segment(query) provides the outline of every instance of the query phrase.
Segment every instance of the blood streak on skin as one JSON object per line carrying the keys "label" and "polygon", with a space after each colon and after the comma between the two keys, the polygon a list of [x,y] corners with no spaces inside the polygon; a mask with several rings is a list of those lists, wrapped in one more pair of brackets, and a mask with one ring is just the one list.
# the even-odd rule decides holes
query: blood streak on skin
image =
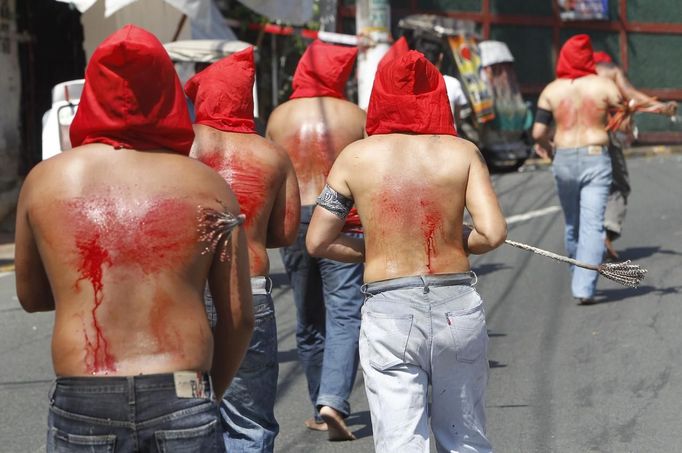
{"label": "blood streak on skin", "polygon": [[303,127],[291,138],[284,144],[293,164],[302,193],[310,190],[319,192],[323,186],[338,152],[335,148],[333,138],[323,122],[308,124]]}
{"label": "blood streak on skin", "polygon": [[75,285],[77,291],[81,280],[89,280],[93,289],[92,326],[96,336],[92,340],[84,328],[86,370],[92,374],[105,374],[116,371],[116,360],[110,351],[110,344],[105,334],[105,327],[98,317],[98,310],[105,300],[105,269],[133,270],[139,274],[151,275],[166,269],[176,269],[194,249],[197,238],[196,228],[194,224],[195,206],[185,201],[168,198],[161,198],[132,207],[129,202],[118,205],[112,196],[80,198],[66,204],[67,215],[73,223],[78,257],[77,266],[80,276]]}
{"label": "blood streak on skin", "polygon": [[266,180],[263,176],[264,172],[262,167],[258,165],[232,155],[228,156],[215,152],[217,153],[208,153],[200,157],[201,161],[215,170],[225,179],[236,196],[240,206],[241,212],[246,215],[245,225],[248,227],[258,216],[263,209],[267,199],[267,193],[268,189]]}
{"label": "blood streak on skin", "polygon": [[599,107],[593,99],[588,98],[584,98],[578,101],[571,98],[565,98],[559,104],[555,113],[556,122],[565,130],[569,130],[574,128],[578,125],[589,127],[596,127],[600,125],[605,113],[605,109]]}
{"label": "blood streak on skin", "polygon": [[432,265],[432,260],[437,254],[437,234],[442,234],[443,224],[442,214],[437,204],[432,201],[435,196],[427,185],[406,184],[402,185],[388,181],[383,192],[378,198],[378,209],[383,217],[391,220],[382,222],[390,228],[397,229],[402,234],[409,234],[406,230],[410,230],[411,224],[405,221],[406,207],[411,207],[410,218],[418,219],[423,241],[426,260],[425,266],[429,274],[437,272]]}
{"label": "blood streak on skin", "polygon": [[111,260],[107,251],[102,246],[99,231],[94,231],[90,237],[77,239],[76,243],[81,259],[79,267],[80,277],[78,281],[86,279],[90,281],[94,294],[94,303],[91,310],[92,326],[95,332],[95,337],[94,341],[89,338],[86,330],[84,330],[86,350],[86,365],[89,373],[96,374],[116,370],[114,358],[109,351],[109,345],[97,317],[97,310],[103,302],[103,284],[102,280],[104,264],[111,265]]}

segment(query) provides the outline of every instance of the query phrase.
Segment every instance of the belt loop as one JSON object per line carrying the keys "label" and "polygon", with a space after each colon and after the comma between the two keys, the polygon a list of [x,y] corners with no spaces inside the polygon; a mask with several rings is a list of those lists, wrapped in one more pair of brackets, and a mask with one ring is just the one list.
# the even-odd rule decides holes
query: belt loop
{"label": "belt loop", "polygon": [[472,270],[470,270],[470,274],[474,275],[473,276],[473,282],[469,284],[473,287],[475,287],[478,281],[478,277],[476,273]]}
{"label": "belt loop", "polygon": [[272,279],[268,276],[266,276],[265,279],[266,279],[265,284],[265,288],[266,294],[270,295],[272,292],[273,284]]}
{"label": "belt loop", "polygon": [[429,293],[430,289],[429,288],[429,284],[426,278],[426,276],[422,275],[420,275],[420,279],[422,280],[424,288],[423,289],[423,293],[425,294]]}
{"label": "belt loop", "polygon": [[55,401],[55,397],[54,397],[56,390],[57,384],[57,380],[55,379],[52,383],[50,387],[48,395],[50,403],[50,406],[54,406]]}

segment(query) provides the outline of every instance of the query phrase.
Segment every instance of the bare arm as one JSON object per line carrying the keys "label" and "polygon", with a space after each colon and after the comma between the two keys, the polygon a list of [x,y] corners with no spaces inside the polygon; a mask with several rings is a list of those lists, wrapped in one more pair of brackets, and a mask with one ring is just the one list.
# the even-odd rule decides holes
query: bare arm
{"label": "bare arm", "polygon": [[[551,142],[550,125],[538,122],[534,122],[532,130],[532,136],[536,143],[535,149],[538,154],[539,155],[544,158],[551,158],[553,155],[553,146]],[[545,92],[543,91],[538,101],[537,107],[550,111],[552,111],[551,105],[548,100]]]}
{"label": "bare arm", "polygon": [[[343,262],[364,262],[364,240],[341,234],[346,220],[318,205],[313,213],[306,237],[306,248],[311,255],[327,258]],[[327,179],[327,184],[341,195],[350,199],[352,195],[347,183],[346,175],[347,171],[343,152],[334,163]]]}
{"label": "bare arm", "polygon": [[215,389],[216,395],[221,396],[227,388],[237,371],[247,350],[252,334],[254,326],[254,319],[250,281],[247,243],[244,229],[240,226],[234,229],[231,234],[230,249],[230,259],[224,262],[220,261],[219,252],[215,252],[209,276],[209,284],[218,318],[214,333],[214,354],[211,375]]}
{"label": "bare arm", "polygon": [[314,211],[308,230],[306,237],[306,247],[309,253],[313,256],[323,257],[342,262],[346,262],[359,263],[364,262],[364,240],[352,237],[342,234],[342,229],[344,225],[345,221],[329,211],[318,206]]}
{"label": "bare arm", "polygon": [[492,185],[486,164],[478,149],[474,149],[476,156],[471,160],[466,191],[466,207],[472,217],[473,225],[465,243],[465,249],[467,253],[482,254],[494,249],[503,243],[507,235],[507,225]]}
{"label": "bare arm", "polygon": [[268,224],[267,245],[268,248],[276,248],[291,245],[294,241],[297,235],[300,219],[300,197],[297,178],[291,162],[285,152],[281,150],[285,162],[285,177],[274,203]]}
{"label": "bare arm", "polygon": [[18,200],[15,235],[15,273],[17,297],[24,310],[31,312],[47,311],[54,310],[55,306],[54,299],[44,265],[41,258],[30,222],[29,209],[33,180],[29,174],[23,186]]}
{"label": "bare arm", "polygon": [[614,82],[625,98],[634,100],[639,103],[649,103],[653,105],[654,112],[667,115],[674,115],[677,111],[677,104],[674,102],[659,102],[656,98],[649,96],[635,88],[630,82],[620,68],[614,68],[615,72]]}

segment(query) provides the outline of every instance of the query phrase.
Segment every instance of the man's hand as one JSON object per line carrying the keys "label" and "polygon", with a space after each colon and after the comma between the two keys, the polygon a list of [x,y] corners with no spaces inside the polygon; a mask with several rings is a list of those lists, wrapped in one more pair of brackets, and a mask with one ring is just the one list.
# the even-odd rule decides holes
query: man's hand
{"label": "man's hand", "polygon": [[662,105],[661,113],[670,116],[675,116],[677,113],[678,106],[677,102],[673,101],[668,102],[664,103]]}
{"label": "man's hand", "polygon": [[537,142],[534,146],[534,150],[537,155],[543,159],[548,160],[552,160],[553,158],[553,153],[551,149],[547,149]]}

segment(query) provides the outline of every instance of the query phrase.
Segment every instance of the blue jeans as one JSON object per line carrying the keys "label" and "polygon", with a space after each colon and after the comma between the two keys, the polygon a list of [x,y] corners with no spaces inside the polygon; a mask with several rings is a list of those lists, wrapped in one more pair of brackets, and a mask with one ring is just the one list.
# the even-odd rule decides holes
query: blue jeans
{"label": "blue jeans", "polygon": [[[604,240],[604,218],[608,195],[612,180],[612,168],[607,146],[590,146],[589,147],[557,149],[554,157],[553,168],[559,198],[565,217],[565,247],[570,258],[598,266],[602,261],[605,249]],[[575,298],[594,298],[598,276],[598,272],[578,267],[572,266],[572,293]]]}
{"label": "blue jeans", "polygon": [[220,407],[223,425],[225,445],[228,452],[273,452],[275,439],[279,431],[279,426],[275,418],[274,411],[279,367],[277,355],[277,333],[274,304],[270,292],[271,287],[270,280],[263,277],[252,277],[251,282],[253,297],[255,320],[255,325],[250,344],[245,357],[237,373],[224,395]]}
{"label": "blue jeans", "polygon": [[57,378],[51,392],[48,422],[47,452],[72,452],[77,451],[100,452],[128,452],[133,451],[154,452],[181,451],[226,452],[222,438],[217,405],[212,400],[208,375],[199,376],[194,382],[203,384],[208,391],[203,398],[177,397],[173,372],[168,374],[144,375],[125,377],[75,377]]}
{"label": "blue jeans", "polygon": [[475,273],[459,273],[398,278],[366,284],[363,289],[367,297],[363,308],[360,342],[360,356],[372,421],[375,451],[379,453],[413,453],[429,451],[429,420],[438,452],[491,452],[491,445],[485,433],[485,398],[488,370],[487,352],[488,340],[483,302],[473,287]]}
{"label": "blue jeans", "polygon": [[363,265],[344,263],[310,256],[305,247],[305,238],[314,206],[303,206],[301,210],[301,223],[296,241],[292,246],[281,249],[282,259],[291,283],[297,311],[297,325],[296,334],[298,354],[307,378],[309,396],[314,408],[315,418],[320,421],[318,409],[322,406],[329,406],[347,416],[350,412],[349,398],[358,368],[358,343],[363,296],[360,290],[363,278]]}

